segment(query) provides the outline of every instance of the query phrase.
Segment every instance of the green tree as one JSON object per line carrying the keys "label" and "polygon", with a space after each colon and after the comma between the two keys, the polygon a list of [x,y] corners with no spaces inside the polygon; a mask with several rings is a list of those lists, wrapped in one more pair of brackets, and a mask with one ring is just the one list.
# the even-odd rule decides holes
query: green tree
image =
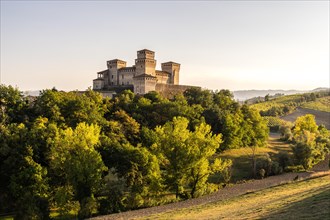
{"label": "green tree", "polygon": [[243,120],[241,126],[241,128],[244,132],[242,136],[242,146],[247,147],[251,149],[251,153],[252,169],[253,177],[256,177],[257,173],[256,168],[256,154],[258,147],[262,147],[266,146],[267,141],[269,133],[269,129],[265,120],[263,120],[258,111],[251,109],[248,106],[244,105],[242,106]]}
{"label": "green tree", "polygon": [[188,131],[188,125],[189,121],[185,118],[181,117],[174,117],[172,122],[168,122],[163,126],[156,127],[155,131],[158,136],[158,140],[152,147],[158,156],[162,164],[163,169],[165,169],[165,182],[169,188],[175,191],[177,198],[183,194],[186,185],[190,185],[190,195],[194,197],[205,188],[207,179],[210,172],[210,168],[208,158],[214,154],[221,141],[220,135],[212,135],[211,128],[208,124],[202,123],[196,127],[194,132]]}
{"label": "green tree", "polygon": [[193,87],[188,89],[183,93],[189,104],[189,105],[198,104],[205,108],[211,105],[212,105],[213,101],[212,93],[208,90],[202,90],[201,88],[195,87]]}
{"label": "green tree", "polygon": [[28,142],[29,130],[22,124],[10,124],[6,127],[0,124],[0,190],[1,194],[0,198],[1,210],[3,207],[5,211],[15,211],[15,219],[45,219],[49,218],[48,195],[48,184],[46,176],[47,172],[46,168],[35,162],[33,158],[34,154],[33,149]]}
{"label": "green tree", "polygon": [[52,140],[51,140],[51,145],[50,164],[52,169],[56,172],[60,173],[62,178],[64,179],[66,183],[72,186],[74,192],[75,198],[80,204],[79,217],[82,218],[90,217],[96,206],[96,202],[94,198],[94,195],[99,188],[101,183],[103,172],[107,170],[102,160],[101,155],[97,152],[95,148],[99,141],[100,128],[95,125],[88,125],[84,123],[79,123],[75,129],[68,128],[60,131],[59,135]]}
{"label": "green tree", "polygon": [[107,111],[107,107],[103,100],[102,96],[98,93],[90,90],[87,90],[83,95],[78,92],[67,92],[59,91],[52,89],[54,90],[43,90],[37,98],[34,106],[33,107],[37,116],[41,116],[46,118],[50,121],[62,126],[64,125],[74,127],[79,123],[84,122],[90,124],[103,124],[104,120],[103,116]]}
{"label": "green tree", "polygon": [[300,140],[304,138],[305,134],[305,133],[303,132],[308,131],[312,133],[317,133],[318,129],[318,127],[315,121],[315,116],[310,114],[306,114],[306,115],[298,117],[294,123],[295,125],[293,129],[293,133],[295,141],[299,142]]}
{"label": "green tree", "polygon": [[330,153],[330,137],[329,132],[322,126],[317,126],[313,115],[308,114],[297,118],[295,122],[295,126],[293,130],[293,133],[295,145],[293,148],[294,156],[297,164],[303,166],[306,170],[311,168],[320,161],[324,160],[326,155]]}
{"label": "green tree", "polygon": [[2,84],[0,84],[0,124],[13,123],[23,123],[27,121],[28,117],[27,112],[28,114],[28,109],[27,100],[23,95],[21,91],[17,90],[19,89],[11,86],[6,86]]}

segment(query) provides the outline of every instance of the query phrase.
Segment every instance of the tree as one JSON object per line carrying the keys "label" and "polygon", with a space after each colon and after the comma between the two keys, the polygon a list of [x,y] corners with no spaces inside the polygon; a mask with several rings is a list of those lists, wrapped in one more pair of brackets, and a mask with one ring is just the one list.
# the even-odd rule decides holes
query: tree
{"label": "tree", "polygon": [[33,107],[36,113],[36,115],[48,118],[48,120],[62,126],[65,125],[72,127],[76,127],[78,123],[84,122],[90,124],[104,124],[104,119],[103,117],[107,110],[106,106],[103,102],[103,98],[100,94],[90,90],[88,90],[83,94],[76,92],[66,92],[54,90],[43,90],[37,98],[34,106]]}
{"label": "tree", "polygon": [[195,197],[199,191],[205,188],[205,184],[210,173],[210,168],[208,158],[213,155],[221,142],[221,136],[212,134],[210,125],[203,123],[196,127],[194,132],[187,130],[189,121],[185,118],[181,117],[174,117],[172,122],[168,122],[163,126],[156,127],[155,131],[158,136],[158,140],[152,147],[162,164],[162,168],[165,170],[165,183],[170,189],[174,190],[177,198],[184,194],[184,190],[187,185],[190,185],[191,189],[190,193],[191,197]]}
{"label": "tree", "polygon": [[189,105],[198,104],[205,108],[211,105],[212,105],[213,100],[212,99],[212,93],[208,90],[203,90],[200,88],[196,87],[193,87],[188,89],[183,93],[189,104]]}
{"label": "tree", "polygon": [[13,123],[23,123],[28,120],[27,119],[27,110],[28,108],[27,101],[24,97],[21,91],[18,90],[18,88],[14,88],[11,86],[7,86],[0,84],[0,124]]}
{"label": "tree", "polygon": [[0,190],[1,194],[0,199],[1,209],[3,208],[8,211],[15,211],[15,219],[33,219],[37,218],[42,219],[49,219],[48,196],[48,184],[46,176],[47,172],[46,168],[35,162],[33,149],[28,142],[29,130],[22,124],[10,124],[7,126],[0,125]]}
{"label": "tree", "polygon": [[[108,133],[107,136],[102,136],[100,150],[104,163],[111,169],[112,173],[115,177],[112,178],[112,185],[119,185],[120,182],[125,186],[113,188],[112,186],[107,187],[106,191],[108,191],[107,198],[113,201],[114,206],[110,204],[108,206],[108,210],[124,211],[125,210],[144,206],[148,206],[148,199],[152,195],[158,194],[162,190],[161,185],[160,169],[157,157],[146,148],[140,145],[134,146],[127,142],[110,138],[116,136]],[[115,192],[116,194],[116,200],[111,193]]]}
{"label": "tree", "polygon": [[68,184],[72,186],[76,200],[78,200],[80,204],[79,217],[82,218],[90,217],[93,211],[96,207],[94,196],[100,186],[103,174],[107,169],[103,163],[101,156],[96,150],[95,147],[99,142],[100,127],[93,125],[88,125],[84,123],[79,123],[75,129],[68,128],[60,131],[59,135],[54,140],[50,140],[51,144],[50,164],[52,169],[60,174],[61,178]]}
{"label": "tree", "polygon": [[318,129],[318,127],[315,121],[315,116],[310,114],[306,114],[306,115],[298,117],[295,122],[294,124],[295,124],[293,131],[294,138],[296,142],[297,142],[301,141],[299,140],[305,138],[305,131],[309,131],[311,133],[317,133]]}
{"label": "tree", "polygon": [[293,133],[295,145],[293,148],[293,151],[296,162],[296,164],[301,165],[307,170],[311,168],[320,161],[324,159],[326,155],[330,153],[330,139],[329,132],[322,126],[317,126],[313,115],[308,114],[297,118],[295,122],[295,126],[293,130]]}
{"label": "tree", "polygon": [[269,133],[269,129],[265,120],[262,119],[259,113],[255,110],[251,109],[248,106],[244,105],[242,106],[243,120],[243,121],[241,125],[241,130],[242,128],[244,132],[242,138],[242,146],[250,148],[252,153],[251,156],[253,177],[256,177],[257,173],[256,168],[256,152],[258,147],[262,147],[266,145],[266,142],[268,138]]}
{"label": "tree", "polygon": [[269,101],[270,96],[271,95],[267,94],[264,99],[266,100],[264,101]]}

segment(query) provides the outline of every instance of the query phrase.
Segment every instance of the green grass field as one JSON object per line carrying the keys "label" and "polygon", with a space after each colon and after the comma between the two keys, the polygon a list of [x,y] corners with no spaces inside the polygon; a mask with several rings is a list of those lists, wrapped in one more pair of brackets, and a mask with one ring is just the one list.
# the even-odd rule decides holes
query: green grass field
{"label": "green grass field", "polygon": [[243,195],[231,199],[199,206],[196,206],[184,209],[152,215],[141,219],[229,219],[329,219],[330,215],[330,176],[323,177],[297,182],[290,183]]}
{"label": "green grass field", "polygon": [[[233,149],[227,150],[216,156],[222,158],[226,159],[230,159],[233,161],[232,172],[232,181],[230,182],[235,182],[244,179],[250,179],[252,174],[252,164],[251,160],[252,150],[249,148],[241,148],[239,149]],[[271,135],[269,138],[267,147],[257,148],[256,155],[257,158],[264,157],[268,154],[272,160],[276,160],[277,156],[279,152],[283,152],[292,153],[292,150],[289,144],[285,142],[279,140],[279,134]]]}
{"label": "green grass field", "polygon": [[254,104],[251,105],[252,108],[257,110],[260,111],[265,111],[271,108],[272,107],[283,107],[291,103],[298,103],[301,99],[302,95],[300,94],[297,94],[293,95],[288,95],[275,98],[268,101]]}
{"label": "green grass field", "polygon": [[306,108],[321,111],[330,112],[330,96],[326,96],[328,97],[323,97],[316,100],[316,101],[304,103],[302,106],[304,108]]}
{"label": "green grass field", "polygon": [[322,111],[330,112],[330,96],[326,96],[324,97],[318,98],[314,101],[308,101],[310,102],[302,101],[303,97],[304,94],[296,94],[294,95],[288,95],[275,98],[268,101],[254,104],[251,105],[252,108],[257,110],[260,111],[264,111],[268,110],[272,107],[283,107],[290,104],[295,103],[297,107],[298,106],[302,106],[301,107],[315,110]]}

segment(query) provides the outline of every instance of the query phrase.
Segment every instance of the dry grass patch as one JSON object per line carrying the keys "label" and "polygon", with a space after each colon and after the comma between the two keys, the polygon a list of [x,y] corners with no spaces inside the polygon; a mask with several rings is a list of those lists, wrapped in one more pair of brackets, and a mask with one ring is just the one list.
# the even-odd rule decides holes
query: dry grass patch
{"label": "dry grass patch", "polygon": [[327,219],[330,215],[330,176],[323,177],[287,184],[247,194],[223,201],[218,202],[165,213],[150,216],[141,219]]}

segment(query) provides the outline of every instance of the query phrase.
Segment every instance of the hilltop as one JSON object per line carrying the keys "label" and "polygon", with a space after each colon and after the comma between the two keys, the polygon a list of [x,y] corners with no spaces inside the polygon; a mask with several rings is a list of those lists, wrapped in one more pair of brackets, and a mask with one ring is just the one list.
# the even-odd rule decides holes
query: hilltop
{"label": "hilltop", "polygon": [[289,95],[305,93],[312,92],[317,92],[329,90],[329,88],[321,87],[311,90],[274,90],[270,89],[266,90],[241,90],[233,91],[233,93],[235,100],[243,101],[256,97],[263,97],[267,95],[268,94],[271,96],[273,96],[277,94],[285,95]]}

